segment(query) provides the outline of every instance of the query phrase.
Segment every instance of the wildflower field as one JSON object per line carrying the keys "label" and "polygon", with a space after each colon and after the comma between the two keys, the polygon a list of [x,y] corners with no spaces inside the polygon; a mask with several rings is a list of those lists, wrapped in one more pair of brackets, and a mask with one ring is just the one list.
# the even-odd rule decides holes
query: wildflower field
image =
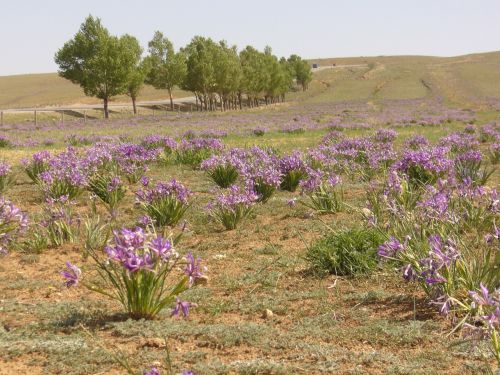
{"label": "wildflower field", "polygon": [[311,98],[264,108],[222,113],[197,112],[104,121],[5,125],[0,134],[0,373],[44,374],[188,373],[199,374],[375,374],[492,373],[498,366],[500,358],[500,242],[499,195],[500,128],[497,111],[491,107],[472,109],[453,105],[437,97],[379,100],[376,105],[362,101],[335,101],[316,95],[313,81]]}

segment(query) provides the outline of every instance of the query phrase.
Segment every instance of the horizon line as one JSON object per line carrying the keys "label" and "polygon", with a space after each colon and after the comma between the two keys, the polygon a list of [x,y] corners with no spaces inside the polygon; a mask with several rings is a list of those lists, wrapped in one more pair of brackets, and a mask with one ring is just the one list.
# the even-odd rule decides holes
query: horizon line
{"label": "horizon line", "polygon": [[[334,59],[343,59],[366,58],[377,58],[400,57],[410,57],[449,58],[453,58],[484,54],[496,53],[500,52],[500,50],[492,50],[488,51],[474,52],[469,53],[454,55],[437,55],[415,54],[396,54],[392,55],[388,54],[374,55],[344,56],[330,57],[326,57],[304,58],[304,60],[308,61]],[[4,74],[0,74],[0,78],[5,77],[25,76],[30,75],[57,74],[57,71],[52,71],[50,72],[34,72],[24,73]]]}

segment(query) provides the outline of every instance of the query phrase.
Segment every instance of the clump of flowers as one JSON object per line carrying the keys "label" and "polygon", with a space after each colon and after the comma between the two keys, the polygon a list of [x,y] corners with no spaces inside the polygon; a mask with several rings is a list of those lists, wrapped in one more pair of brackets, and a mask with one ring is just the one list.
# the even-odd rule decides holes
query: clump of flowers
{"label": "clump of flowers", "polygon": [[28,222],[27,216],[21,212],[21,210],[11,202],[0,196],[0,254],[7,252],[7,246],[20,234],[27,228]]}
{"label": "clump of flowers", "polygon": [[66,151],[52,158],[48,162],[48,169],[40,173],[38,177],[43,191],[47,197],[55,199],[66,196],[70,199],[76,198],[84,191],[88,184],[88,180],[90,169],[87,160],[79,156],[74,148],[68,148]]}
{"label": "clump of flowers", "polygon": [[453,160],[448,158],[447,153],[448,149],[441,147],[434,147],[436,148],[425,149],[414,151],[406,151],[398,161],[393,165],[393,169],[403,173],[407,177],[410,184],[415,185],[434,184],[439,178],[446,177],[453,170]]}
{"label": "clump of flowers", "polygon": [[467,124],[464,129],[464,133],[471,134],[475,134],[476,132],[476,126],[473,124]]}
{"label": "clump of flowers", "polygon": [[396,139],[397,135],[396,131],[392,129],[383,128],[378,130],[377,130],[373,138],[374,141],[380,143],[388,143],[392,142]]}
{"label": "clump of flowers", "polygon": [[232,184],[226,192],[222,192],[218,195],[215,198],[207,207],[209,213],[214,219],[222,224],[227,230],[234,230],[240,222],[250,214],[258,198],[257,194],[251,190],[243,190]]}
{"label": "clump of flowers", "polygon": [[454,153],[459,153],[467,151],[478,146],[479,142],[474,135],[468,133],[462,132],[456,132],[448,135],[440,139],[440,145],[448,148]]}
{"label": "clump of flowers", "polygon": [[258,196],[258,201],[264,203],[268,201],[281,184],[281,180],[282,174],[279,168],[279,159],[272,151],[262,149],[258,147],[253,147],[248,152],[242,168],[242,174],[245,179],[247,186],[255,192]]}
{"label": "clump of flowers", "polygon": [[195,138],[191,139],[183,139],[176,151],[176,157],[178,162],[182,164],[188,165],[195,169],[199,168],[202,161],[206,159],[211,155],[222,151],[224,147],[220,140],[212,138]]}
{"label": "clump of flowers", "polygon": [[500,143],[493,143],[489,148],[489,153],[488,151],[489,158],[492,164],[496,164],[500,162]]}
{"label": "clump of flowers", "polygon": [[118,175],[127,179],[129,183],[137,183],[147,170],[149,163],[157,161],[161,153],[161,149],[149,149],[141,145],[130,143],[112,143],[100,142],[87,150],[84,159],[86,163],[93,172],[105,173]]}
{"label": "clump of flowers", "polygon": [[32,159],[25,159],[22,161],[26,172],[29,178],[35,183],[39,183],[39,178],[42,173],[47,171],[50,167],[49,162],[52,156],[49,151],[41,151],[32,155]]}
{"label": "clump of flowers", "polygon": [[497,124],[493,123],[489,123],[484,125],[480,128],[480,141],[484,143],[485,142],[491,142],[498,141],[500,137],[500,128]]}
{"label": "clump of flowers", "polygon": [[456,175],[460,181],[470,181],[476,184],[481,185],[485,185],[491,175],[494,171],[493,169],[489,170],[482,168],[482,157],[481,152],[474,150],[470,150],[465,152],[458,155],[455,159],[455,169]]}
{"label": "clump of flowers", "polygon": [[74,242],[79,221],[73,217],[72,205],[73,207],[76,202],[69,199],[69,196],[62,196],[58,198],[47,198],[44,206],[40,225],[44,229],[51,246],[60,246],[65,243],[70,242],[70,243]]}
{"label": "clump of flowers", "polygon": [[413,150],[419,150],[429,145],[429,141],[428,140],[425,136],[417,134],[415,134],[408,138],[405,142],[405,147],[409,148]]}
{"label": "clump of flowers", "polygon": [[226,188],[234,184],[238,178],[242,163],[238,156],[237,149],[233,149],[223,155],[214,155],[205,160],[201,164],[201,169],[206,171],[207,175],[221,188]]}
{"label": "clump of flowers", "polygon": [[[498,251],[492,246],[486,246],[480,241],[481,234],[489,231],[498,213],[497,195],[495,191],[488,192],[484,187],[467,184],[456,185],[451,181],[439,181],[437,188],[430,185],[416,193],[410,189],[405,193],[409,185],[390,182],[395,186],[391,189],[400,193],[386,193],[384,201],[388,215],[388,222],[378,215],[374,223],[391,238],[379,248],[379,253],[381,257],[390,259],[400,265],[403,276],[407,281],[417,282],[434,304],[438,305],[442,313],[446,314],[454,307],[459,309],[465,304],[464,293],[480,283],[489,286],[499,285],[500,275],[497,271],[498,263]],[[499,233],[495,226],[495,232],[485,238],[485,243],[493,243]],[[372,203],[373,212],[380,212],[376,205]],[[474,236],[465,235],[474,230]]]}
{"label": "clump of flowers", "polygon": [[8,187],[14,183],[14,179],[12,175],[12,171],[10,165],[1,161],[0,162],[0,193],[3,193]]}
{"label": "clump of flowers", "polygon": [[96,174],[89,179],[88,190],[100,199],[104,203],[112,218],[116,218],[116,211],[119,204],[125,196],[127,189],[121,181],[120,177],[109,174]]}
{"label": "clump of flowers", "polygon": [[86,136],[73,134],[69,134],[65,139],[67,145],[76,147],[79,146],[91,145],[98,138],[94,136]]}
{"label": "clump of flowers", "polygon": [[308,178],[300,182],[300,186],[302,190],[302,194],[307,196],[310,200],[306,201],[301,200],[300,203],[314,210],[319,213],[335,213],[340,212],[343,208],[343,191],[338,186],[341,180],[339,176],[329,174],[319,170],[310,170],[308,174]]}
{"label": "clump of flowers", "polygon": [[476,325],[467,324],[465,327],[466,331],[478,338],[490,337],[492,351],[494,356],[500,365],[500,289],[497,289],[491,292],[482,284],[480,284],[480,291],[470,291],[469,294],[472,300],[471,309],[475,314]]}
{"label": "clump of flowers", "polygon": [[396,155],[394,151],[392,142],[374,142],[370,138],[362,137],[338,140],[338,142],[328,143],[323,143],[317,148],[309,151],[310,162],[311,168],[329,170],[338,173],[344,173],[348,175],[352,178],[361,178],[364,180],[369,180],[378,173],[388,168],[394,162]]}
{"label": "clump of flowers", "polygon": [[147,170],[147,163],[157,161],[160,153],[159,149],[149,150],[142,146],[131,143],[124,143],[117,146],[113,151],[113,161],[117,166],[119,171],[129,182],[133,184],[137,183]]}
{"label": "clump of flowers", "polygon": [[307,168],[306,164],[303,160],[302,155],[298,152],[296,152],[291,155],[283,157],[279,160],[280,171],[282,175],[282,180],[280,186],[283,190],[294,192],[297,188],[301,180],[307,176]]}
{"label": "clump of flowers", "polygon": [[[105,249],[105,257],[91,250],[90,255],[95,262],[99,279],[97,283],[86,282],[82,277],[82,272],[78,267],[68,262],[66,271],[61,273],[68,287],[75,286],[79,284],[92,291],[99,293],[119,302],[128,315],[134,319],[153,319],[164,309],[169,306],[173,306],[172,315],[177,315],[181,313],[186,317],[189,311],[195,304],[180,300],[179,295],[192,286],[196,284],[196,280],[203,277],[203,268],[200,260],[189,254],[182,258],[175,249],[175,240],[170,237],[163,237],[153,233],[145,232],[142,228],[128,229],[124,228],[120,230],[115,230],[112,242]],[[175,272],[180,267],[184,266],[183,275]]]}
{"label": "clump of flowers", "polygon": [[336,143],[340,141],[345,138],[345,136],[341,131],[335,130],[333,130],[329,132],[322,138],[322,143],[325,144],[331,144]]}
{"label": "clump of flowers", "polygon": [[6,148],[11,146],[12,144],[12,143],[6,136],[0,135],[0,148]]}
{"label": "clump of flowers", "polygon": [[146,149],[151,150],[161,150],[163,154],[163,161],[168,162],[170,161],[174,153],[177,148],[177,142],[173,139],[167,136],[155,135],[150,135],[143,138],[141,143]]}
{"label": "clump of flowers", "polygon": [[183,216],[189,205],[188,199],[192,194],[190,190],[174,179],[169,182],[158,182],[153,188],[148,188],[149,184],[149,180],[143,180],[144,189],[140,190],[136,193],[137,200],[143,210],[154,222],[157,227],[172,226],[177,224]]}
{"label": "clump of flowers", "polygon": [[155,135],[148,135],[143,138],[141,144],[145,147],[150,150],[159,149],[163,149],[167,154],[171,154],[177,147],[177,142],[173,139],[167,136]]}

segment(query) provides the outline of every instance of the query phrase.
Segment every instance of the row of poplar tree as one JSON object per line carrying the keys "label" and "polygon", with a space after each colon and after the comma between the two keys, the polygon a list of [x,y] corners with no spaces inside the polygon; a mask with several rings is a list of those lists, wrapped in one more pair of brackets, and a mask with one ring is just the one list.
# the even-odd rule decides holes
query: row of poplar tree
{"label": "row of poplar tree", "polygon": [[143,58],[143,50],[136,38],[127,34],[119,37],[111,35],[98,18],[88,16],[76,34],[55,54],[55,60],[59,67],[59,75],[81,86],[85,94],[103,100],[105,117],[109,118],[108,103],[113,96],[125,94],[130,95],[136,113],[136,101],[144,84],[148,84],[158,89],[166,89],[170,97],[170,104],[172,111],[174,107],[172,92],[175,86],[194,93],[198,109],[209,111],[218,110],[241,109],[245,105],[250,107],[283,101],[286,93],[297,85],[306,90],[312,78],[312,73],[308,62],[296,55],[279,59],[273,55],[270,47],[266,47],[263,52],[249,46],[238,52],[237,47],[227,45],[226,41],[216,42],[209,38],[195,36],[188,45],[176,52],[171,42],[160,32],[156,32],[153,38],[148,44],[148,54]]}

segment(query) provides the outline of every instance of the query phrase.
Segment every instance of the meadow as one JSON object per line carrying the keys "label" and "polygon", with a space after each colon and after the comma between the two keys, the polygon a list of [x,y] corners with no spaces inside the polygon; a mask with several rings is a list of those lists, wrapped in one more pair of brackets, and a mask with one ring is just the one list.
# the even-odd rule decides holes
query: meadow
{"label": "meadow", "polygon": [[[6,124],[0,131],[0,187],[3,197],[0,219],[0,291],[0,374],[21,373],[111,374],[148,372],[198,374],[376,374],[491,373],[499,365],[494,340],[500,321],[500,246],[498,226],[499,147],[498,88],[494,87],[494,58],[484,55],[453,59],[398,57],[335,60],[340,64],[367,63],[366,67],[317,71],[308,91],[291,93],[284,104],[220,113],[186,112],[108,120],[41,121],[38,125],[23,121]],[[167,304],[157,311],[129,303],[144,297],[127,295],[125,304],[110,297],[120,282],[112,283],[109,275],[140,284],[164,271],[174,280]]]}

